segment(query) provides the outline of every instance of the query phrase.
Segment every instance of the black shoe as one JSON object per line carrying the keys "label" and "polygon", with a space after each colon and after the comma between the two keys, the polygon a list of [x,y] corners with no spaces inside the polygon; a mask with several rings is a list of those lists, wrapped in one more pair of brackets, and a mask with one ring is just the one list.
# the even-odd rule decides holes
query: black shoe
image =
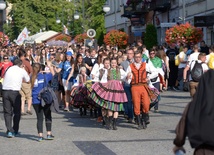
{"label": "black shoe", "polygon": [[112,130],[112,121],[113,117],[111,115],[109,118],[108,116],[108,121],[107,128],[108,130]]}
{"label": "black shoe", "polygon": [[88,109],[84,108],[84,115],[87,115],[87,110]]}
{"label": "black shoe", "polygon": [[145,114],[143,112],[142,116],[142,120],[141,121],[143,130],[144,129],[148,128],[147,127],[146,123],[145,119],[146,121]]}
{"label": "black shoe", "polygon": [[94,110],[90,109],[90,117],[93,117],[93,111]]}
{"label": "black shoe", "polygon": [[116,118],[113,118],[113,130],[117,130],[116,124],[117,120]]}
{"label": "black shoe", "polygon": [[136,118],[136,122],[138,125],[137,129],[139,130],[143,129],[141,120],[140,115],[137,115]]}
{"label": "black shoe", "polygon": [[97,111],[98,110],[94,109],[94,118],[95,118],[99,117],[97,115]]}
{"label": "black shoe", "polygon": [[102,125],[104,126],[108,123],[106,123],[108,118],[106,117],[108,116],[104,116],[103,118]]}
{"label": "black shoe", "polygon": [[172,87],[174,91],[180,91],[180,90],[177,86],[173,86],[175,87]]}
{"label": "black shoe", "polygon": [[145,122],[146,124],[150,124],[149,116],[148,112],[146,115],[144,112],[143,116],[144,115]]}
{"label": "black shoe", "polygon": [[83,116],[83,113],[82,108],[79,108],[80,116]]}

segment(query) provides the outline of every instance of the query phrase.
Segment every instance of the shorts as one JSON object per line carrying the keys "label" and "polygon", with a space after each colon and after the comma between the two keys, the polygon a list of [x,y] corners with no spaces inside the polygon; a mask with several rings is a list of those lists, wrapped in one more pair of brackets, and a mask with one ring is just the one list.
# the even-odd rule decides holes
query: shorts
{"label": "shorts", "polygon": [[70,90],[71,90],[72,84],[72,82],[68,82],[68,85],[66,85],[66,80],[64,79],[62,79],[62,83],[65,91]]}
{"label": "shorts", "polygon": [[31,84],[29,83],[22,83],[22,86],[20,92],[21,96],[21,100],[23,101],[27,100],[32,99],[32,93]]}
{"label": "shorts", "polygon": [[178,68],[178,75],[177,80],[180,81],[183,79],[183,74],[184,68]]}

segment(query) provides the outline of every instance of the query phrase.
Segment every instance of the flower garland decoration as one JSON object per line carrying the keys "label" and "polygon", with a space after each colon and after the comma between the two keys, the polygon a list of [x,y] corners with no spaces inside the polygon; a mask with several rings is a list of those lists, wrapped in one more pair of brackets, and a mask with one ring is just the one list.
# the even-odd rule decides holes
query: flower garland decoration
{"label": "flower garland decoration", "polygon": [[84,33],[82,34],[76,35],[76,37],[74,39],[76,43],[84,43],[84,40],[89,38],[86,33]]}
{"label": "flower garland decoration", "polygon": [[8,45],[9,43],[9,37],[2,32],[0,32],[0,45],[3,46],[3,47]]}
{"label": "flower garland decoration", "polygon": [[128,41],[128,35],[124,32],[116,30],[111,30],[111,31],[107,33],[104,37],[104,43],[107,45],[122,47],[126,45],[127,45]]}
{"label": "flower garland decoration", "polygon": [[187,22],[188,23],[177,25],[167,30],[166,31],[166,35],[165,40],[169,45],[174,44],[178,44],[178,45],[182,43],[189,44],[196,44],[201,41],[202,41],[203,37],[203,33],[202,30],[203,29],[197,28],[193,26]]}

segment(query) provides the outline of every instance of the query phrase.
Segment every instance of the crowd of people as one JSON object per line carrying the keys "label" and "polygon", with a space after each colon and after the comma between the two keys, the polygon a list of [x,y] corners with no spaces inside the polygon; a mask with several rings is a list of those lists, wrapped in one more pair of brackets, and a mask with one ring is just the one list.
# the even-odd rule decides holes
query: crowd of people
{"label": "crowd of people", "polygon": [[[90,116],[97,117],[97,121],[102,123],[109,130],[117,130],[117,121],[119,113],[123,112],[124,116],[128,123],[136,123],[138,130],[146,129],[150,122],[149,117],[149,111],[154,108],[154,112],[158,112],[160,97],[160,93],[171,89],[177,91],[180,89],[189,90],[191,97],[194,97],[200,78],[207,70],[214,68],[214,46],[207,47],[202,40],[201,47],[196,44],[191,46],[183,45],[176,46],[172,45],[168,47],[164,44],[163,46],[155,46],[148,50],[141,40],[138,40],[136,45],[131,45],[124,49],[120,49],[107,45],[96,48],[88,48],[84,46],[78,46],[72,45],[66,48],[62,47],[37,46],[36,48],[28,47],[25,48],[14,45],[0,50],[0,57],[1,61],[0,65],[2,82],[2,93],[5,123],[7,130],[7,136],[10,138],[16,136],[19,132],[19,123],[21,116],[33,114],[31,107],[33,107],[37,118],[37,128],[40,142],[44,139],[43,134],[43,114],[45,119],[47,134],[47,139],[52,140],[54,137],[51,132],[52,120],[51,114],[52,108],[51,104],[42,104],[44,99],[41,96],[41,92],[46,86],[50,87],[53,91],[59,104],[53,105],[62,109],[66,112],[73,110],[73,108],[79,108],[79,112],[81,116],[86,115],[88,110],[90,111]],[[25,110],[25,104],[27,104],[27,110]]]}

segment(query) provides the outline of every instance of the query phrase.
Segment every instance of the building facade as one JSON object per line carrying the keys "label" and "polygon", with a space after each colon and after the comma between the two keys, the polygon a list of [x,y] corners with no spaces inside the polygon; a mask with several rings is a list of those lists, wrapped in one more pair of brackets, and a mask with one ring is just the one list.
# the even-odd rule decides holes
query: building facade
{"label": "building facade", "polygon": [[[214,18],[214,0],[133,0],[108,0],[110,5],[111,9],[110,13],[107,13],[105,18],[107,31],[111,29],[123,29],[129,34],[130,38],[130,43],[140,38],[143,39],[145,31],[146,26],[148,23],[152,23],[156,26],[157,30],[158,38],[158,43],[161,44],[165,43],[165,31],[169,28],[177,24],[188,22],[194,25],[203,29],[204,37],[204,41],[209,45],[214,44],[214,20],[212,21]],[[195,19],[196,21],[198,16],[209,21],[209,25],[205,20],[203,24],[199,25],[195,23]],[[113,24],[115,24],[115,17],[117,20],[117,27]],[[117,9],[115,14],[114,8]]]}

